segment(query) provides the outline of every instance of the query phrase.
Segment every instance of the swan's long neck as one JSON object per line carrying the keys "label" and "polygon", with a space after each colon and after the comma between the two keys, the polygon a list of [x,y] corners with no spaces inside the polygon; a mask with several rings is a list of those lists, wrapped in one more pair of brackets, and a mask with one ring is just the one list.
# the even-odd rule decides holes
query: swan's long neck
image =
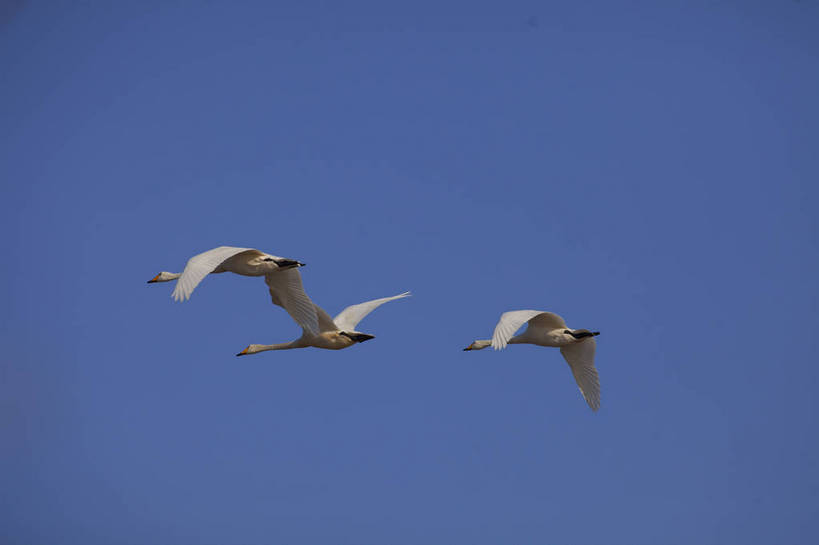
{"label": "swan's long neck", "polygon": [[309,346],[305,341],[303,337],[290,342],[266,345],[256,344],[251,344],[236,356],[247,355],[265,351],[282,350],[302,348]]}
{"label": "swan's long neck", "polygon": [[265,351],[282,350],[297,348],[302,347],[297,345],[296,340],[291,342],[266,345],[251,345],[247,350],[246,354],[251,354]]}

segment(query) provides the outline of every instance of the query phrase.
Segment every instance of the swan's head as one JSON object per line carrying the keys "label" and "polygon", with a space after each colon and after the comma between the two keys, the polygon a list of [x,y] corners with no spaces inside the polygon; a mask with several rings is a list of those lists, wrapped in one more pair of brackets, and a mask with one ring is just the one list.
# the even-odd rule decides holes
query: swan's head
{"label": "swan's head", "polygon": [[242,356],[252,354],[254,354],[261,351],[262,345],[255,344],[251,344],[235,356]]}
{"label": "swan's head", "polygon": [[339,335],[346,337],[356,343],[361,343],[371,339],[376,338],[372,335],[366,334],[353,331],[353,332],[340,331]]}
{"label": "swan's head", "polygon": [[477,340],[472,342],[469,346],[463,349],[463,351],[479,350],[487,347],[491,345],[491,341],[487,340]]}
{"label": "swan's head", "polygon": [[600,334],[600,332],[593,332],[586,329],[582,329],[570,330],[566,329],[563,333],[573,337],[574,339],[579,340],[588,337],[596,336]]}
{"label": "swan's head", "polygon": [[179,275],[170,272],[162,271],[153,278],[146,283],[168,282],[175,279],[179,277]]}
{"label": "swan's head", "polygon": [[290,269],[305,266],[305,264],[295,260],[269,255],[265,255],[259,258],[261,263],[273,267],[278,270],[281,269]]}

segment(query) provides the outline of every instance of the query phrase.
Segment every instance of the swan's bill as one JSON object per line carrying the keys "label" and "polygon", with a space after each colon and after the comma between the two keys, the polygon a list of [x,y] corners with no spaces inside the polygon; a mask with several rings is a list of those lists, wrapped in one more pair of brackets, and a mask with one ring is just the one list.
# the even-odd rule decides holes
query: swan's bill
{"label": "swan's bill", "polygon": [[240,353],[236,354],[236,356],[241,356],[250,354],[249,353],[248,351],[250,347],[248,345],[248,347],[241,351]]}
{"label": "swan's bill", "polygon": [[161,275],[161,274],[162,273],[158,274],[153,278],[150,280],[146,282],[148,283],[154,283],[159,282],[159,279]]}

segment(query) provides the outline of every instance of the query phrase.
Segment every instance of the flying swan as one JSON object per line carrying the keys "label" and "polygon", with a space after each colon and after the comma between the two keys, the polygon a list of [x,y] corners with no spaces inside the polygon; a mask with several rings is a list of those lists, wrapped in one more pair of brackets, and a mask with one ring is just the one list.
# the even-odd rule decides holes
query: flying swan
{"label": "flying swan", "polygon": [[[283,307],[300,326],[314,332],[318,332],[318,318],[312,302],[301,287],[301,278],[297,268],[305,265],[299,261],[267,254],[256,249],[225,246],[221,246],[196,255],[189,259],[182,273],[161,272],[147,283],[153,283],[177,280],[172,296],[177,302],[189,299],[196,286],[209,274],[229,272],[245,276],[264,276],[276,304]],[[277,278],[285,272],[289,273],[285,277]]]}
{"label": "flying swan", "polygon": [[[342,349],[374,338],[374,336],[356,331],[355,328],[360,321],[379,306],[387,302],[410,296],[410,291],[394,296],[381,298],[349,306],[333,319],[318,305],[313,304],[318,318],[319,333],[315,334],[304,327],[302,336],[291,342],[267,345],[251,344],[236,356],[242,356],[270,350],[281,350],[312,347],[334,350]],[[266,278],[274,304],[278,304],[277,297],[280,292],[279,284],[293,281],[287,276],[293,273],[298,273],[298,270],[287,270],[275,276],[270,275]]]}
{"label": "flying swan", "polygon": [[[517,310],[503,313],[495,328],[492,340],[475,340],[465,351],[480,350],[491,345],[495,350],[501,350],[509,344],[531,344],[548,347],[559,347],[563,356],[569,365],[582,395],[593,411],[598,410],[600,405],[600,388],[598,374],[594,364],[596,344],[594,337],[600,334],[586,329],[569,329],[562,317],[554,313],[534,310]],[[512,336],[524,323],[528,323],[526,330],[520,335]]]}

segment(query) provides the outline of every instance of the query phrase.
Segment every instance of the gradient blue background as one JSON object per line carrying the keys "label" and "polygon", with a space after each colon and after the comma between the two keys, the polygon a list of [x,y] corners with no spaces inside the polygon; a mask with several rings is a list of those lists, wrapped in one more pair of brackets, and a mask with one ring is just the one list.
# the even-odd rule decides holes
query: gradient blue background
{"label": "gradient blue background", "polygon": [[[0,526],[3,544],[529,543],[630,544],[816,543],[819,538],[819,435],[817,431],[817,180],[819,176],[819,4],[804,2],[442,4],[399,8],[378,3],[199,3],[8,2],[0,10],[0,224],[3,240],[0,394]],[[377,339],[341,352],[303,350],[234,358],[247,344],[288,341],[301,332],[281,309],[271,306],[262,280],[225,275],[207,278],[187,304],[170,300],[171,284],[145,285],[160,270],[180,271],[189,256],[221,244],[254,247],[309,263],[302,273],[308,294],[333,315],[349,304],[411,290],[415,297],[382,306],[359,326]],[[558,351],[525,346],[501,352],[461,352],[471,340],[488,337],[503,310],[542,308],[563,314],[570,326],[600,329],[597,358],[604,403],[596,415],[586,407]]]}

